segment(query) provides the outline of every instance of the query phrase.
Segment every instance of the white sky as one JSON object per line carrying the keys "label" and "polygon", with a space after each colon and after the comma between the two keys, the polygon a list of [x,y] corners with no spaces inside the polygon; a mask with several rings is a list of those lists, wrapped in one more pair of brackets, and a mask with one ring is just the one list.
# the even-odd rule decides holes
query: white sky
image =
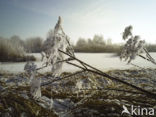
{"label": "white sky", "polygon": [[122,42],[121,34],[126,26],[131,25],[133,26],[134,30],[133,29],[134,34],[140,35],[146,42],[152,43],[156,43],[156,29],[155,31],[156,25],[156,9],[155,11],[156,5],[156,0],[7,0],[5,1],[0,1],[0,12],[2,17],[0,20],[0,36],[11,36],[15,34],[25,38],[33,36],[40,36],[46,39],[46,35],[49,29],[54,27],[55,24],[59,15],[62,16],[64,22],[63,23],[64,31],[70,36],[72,41],[75,42],[80,37],[88,38],[92,38],[96,34],[102,34],[105,39],[111,38],[114,43],[118,43]]}

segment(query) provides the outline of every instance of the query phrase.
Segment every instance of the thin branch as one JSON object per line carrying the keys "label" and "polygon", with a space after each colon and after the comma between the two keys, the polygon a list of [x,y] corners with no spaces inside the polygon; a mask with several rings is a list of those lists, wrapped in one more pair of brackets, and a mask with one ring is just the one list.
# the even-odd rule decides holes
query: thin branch
{"label": "thin branch", "polygon": [[36,69],[37,71],[47,67],[49,65],[45,65],[45,66],[40,67]]}
{"label": "thin branch", "polygon": [[148,56],[146,56],[150,58],[149,59],[155,63],[155,61],[153,57],[151,56],[146,48],[143,48],[146,53]]}
{"label": "thin branch", "polygon": [[152,61],[149,59],[141,55],[137,55],[140,57],[150,62],[151,62],[156,65],[156,62]]}
{"label": "thin branch", "polygon": [[79,74],[84,72],[86,71],[81,71],[74,73],[63,77],[61,78],[55,79],[51,81],[43,83],[43,84],[40,85],[42,86],[49,85],[54,82],[63,80],[68,78]]}
{"label": "thin branch", "polygon": [[77,67],[83,70],[87,70],[87,68],[83,68],[83,67],[73,63],[69,62],[67,62],[67,63]]}
{"label": "thin branch", "polygon": [[72,61],[74,59],[70,58],[67,58],[67,59],[55,62],[58,63],[63,62]]}
{"label": "thin branch", "polygon": [[141,88],[127,82],[122,80],[118,77],[114,77],[107,74],[102,71],[97,69],[98,68],[95,68],[90,65],[89,65],[86,63],[80,60],[75,57],[72,56],[65,52],[61,50],[58,50],[61,52],[65,54],[66,55],[67,55],[76,60],[79,62],[81,62],[85,65],[93,69],[93,70],[86,68],[84,68],[80,66],[73,63],[69,63],[68,61],[68,63],[82,69],[96,74],[106,77],[109,79],[116,81],[131,87],[146,94],[147,96],[151,98],[156,99],[156,94],[150,92]]}
{"label": "thin branch", "polygon": [[135,67],[137,67],[144,70],[146,69],[144,68],[132,63],[129,63]]}
{"label": "thin branch", "polygon": [[[58,63],[63,62],[72,61],[74,59],[70,58],[67,58],[67,59],[55,62]],[[36,69],[37,71],[47,67],[49,66],[47,65],[40,67]]]}
{"label": "thin branch", "polygon": [[126,90],[119,89],[109,88],[100,88],[96,89],[79,89],[82,90],[99,90],[100,91],[105,90],[109,90],[114,91],[123,92],[135,94],[142,94],[144,93],[134,91]]}

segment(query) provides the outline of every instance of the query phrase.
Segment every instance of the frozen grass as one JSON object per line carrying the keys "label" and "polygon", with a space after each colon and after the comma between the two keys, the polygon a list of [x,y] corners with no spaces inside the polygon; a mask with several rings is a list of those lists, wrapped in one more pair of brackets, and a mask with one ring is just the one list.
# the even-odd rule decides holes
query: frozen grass
{"label": "frozen grass", "polygon": [[[139,105],[142,107],[153,107],[156,109],[155,105],[156,101],[156,100],[147,97],[147,96],[140,93],[133,89],[122,84],[115,83],[115,85],[110,85],[104,88],[107,89],[122,89],[131,91],[132,92],[128,92],[113,90],[92,90],[88,91],[91,92],[96,91],[96,92],[92,97],[88,97],[83,103],[79,105],[75,108],[71,109],[71,111],[75,117],[89,117],[91,112],[93,116],[97,117],[120,117],[123,109],[122,108],[122,104],[126,104],[129,109],[131,104],[132,105]],[[53,109],[51,110],[46,109],[39,105],[35,100],[31,98],[30,93],[30,87],[27,85],[23,86],[18,86],[14,88],[10,87],[5,92],[1,92],[0,97],[0,109],[1,115],[8,112],[10,115],[15,116],[22,116],[20,115],[24,114],[27,116],[35,116],[33,117],[39,116],[56,117],[56,116],[53,111]],[[59,99],[69,99],[75,103],[76,103],[83,99],[83,97],[80,92],[79,97],[77,97],[75,92],[71,90],[75,85],[75,80],[80,78],[84,78],[82,79],[89,77],[85,74],[81,74],[81,75],[74,76],[70,78],[65,80],[67,82],[60,82],[59,87],[51,92],[51,87],[56,85],[47,86],[43,88],[42,89],[42,95],[48,97],[48,98]],[[133,79],[145,77],[145,73],[147,75],[149,75],[144,72],[142,72],[135,70],[118,70],[114,71],[109,71],[108,74],[114,74],[119,75],[124,74],[124,76],[130,77]],[[0,78],[4,78],[3,77],[7,78],[15,76],[26,77],[24,73],[20,74],[9,74],[5,73],[5,74],[1,73]],[[45,74],[40,74],[35,77],[40,77],[44,78],[51,77],[51,76],[50,72]],[[4,87],[8,87],[7,83],[3,82],[0,82],[0,86]],[[91,75],[96,79],[101,78],[97,75]],[[24,98],[21,94],[26,94],[28,97],[28,99]],[[68,73],[64,73],[60,76],[69,75],[69,73]],[[150,76],[146,76],[147,78]],[[10,108],[12,109],[10,112]],[[126,117],[128,116],[124,116],[122,117]]]}
{"label": "frozen grass", "polygon": [[11,42],[10,40],[6,39],[4,39],[0,38],[0,61],[3,62],[9,62],[7,61],[16,62],[20,62],[30,60],[34,61],[36,60],[34,56],[29,56],[25,55],[25,53],[24,48],[17,43],[15,42]]}

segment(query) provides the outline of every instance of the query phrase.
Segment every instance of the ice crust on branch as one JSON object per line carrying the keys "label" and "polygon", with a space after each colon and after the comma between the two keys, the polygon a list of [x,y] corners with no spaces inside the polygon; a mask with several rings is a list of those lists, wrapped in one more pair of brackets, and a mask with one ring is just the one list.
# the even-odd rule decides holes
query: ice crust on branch
{"label": "ice crust on branch", "polygon": [[36,75],[36,71],[37,65],[36,65],[32,62],[27,62],[24,68],[24,69],[29,76],[30,78],[30,93],[33,97],[33,98],[37,99],[41,97],[41,90],[40,86],[41,82],[40,78],[36,78],[35,75]]}
{"label": "ice crust on branch", "polygon": [[47,38],[44,42],[43,47],[43,52],[41,54],[43,58],[47,57],[46,58],[45,64],[48,65],[46,66],[51,65],[52,68],[51,69],[54,76],[59,76],[61,74],[63,62],[59,62],[59,61],[63,61],[64,59],[64,54],[58,51],[60,50],[68,52],[70,54],[74,55],[74,51],[72,47],[69,42],[69,38],[64,32],[61,24],[62,22],[62,20],[60,16],[58,20],[58,21],[55,26],[54,30],[50,30],[48,34]]}
{"label": "ice crust on branch", "polygon": [[41,97],[41,87],[40,89],[41,79],[40,78],[36,78],[35,75],[35,74],[34,72],[31,76],[31,80],[30,84],[31,90],[30,88],[30,93],[33,97],[33,98],[37,99]]}

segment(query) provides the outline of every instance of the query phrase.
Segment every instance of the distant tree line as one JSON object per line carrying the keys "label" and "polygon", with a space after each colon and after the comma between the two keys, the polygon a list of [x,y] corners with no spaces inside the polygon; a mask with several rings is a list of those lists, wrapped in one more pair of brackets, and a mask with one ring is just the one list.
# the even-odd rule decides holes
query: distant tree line
{"label": "distant tree line", "polygon": [[43,39],[40,37],[31,37],[33,38],[29,38],[25,40],[25,48],[27,52],[36,53],[43,51],[42,50]]}
{"label": "distant tree line", "polygon": [[146,47],[149,52],[156,52],[156,44],[147,44]]}
{"label": "distant tree line", "polygon": [[25,46],[26,47],[25,41],[22,40],[18,37],[20,36],[12,36],[12,37],[8,39],[6,38],[0,37],[0,62],[9,62],[7,61],[16,62],[20,62],[29,60],[34,61],[37,59],[33,56],[27,55],[26,52]]}
{"label": "distant tree line", "polygon": [[[73,43],[73,47],[75,51],[75,52],[79,52],[92,53],[101,53],[108,52],[117,53],[119,54],[123,45],[121,44],[113,44],[111,40],[112,39],[104,39],[102,35],[96,35],[91,39],[92,38],[87,39],[83,38],[79,38],[75,45]],[[26,52],[29,53],[38,53],[42,51],[42,49],[43,39],[40,37],[32,37],[25,39],[26,40],[20,38],[20,37],[16,35],[14,36],[13,36],[8,39],[1,37],[0,36],[0,40],[1,46],[3,45],[2,42],[2,40],[9,40],[9,43],[13,45],[17,45],[20,46],[21,50]],[[147,44],[146,46],[149,52],[156,52],[156,44]],[[1,48],[0,46],[1,52],[2,50],[2,46]]]}
{"label": "distant tree line", "polygon": [[11,37],[7,39],[7,38],[0,37],[0,44],[2,42],[2,38],[4,40],[6,40],[12,44],[13,45],[17,45],[23,48],[24,51],[28,53],[37,53],[42,51],[42,49],[43,39],[40,37],[32,37],[25,39],[25,40],[20,38],[19,36],[15,35]]}
{"label": "distant tree line", "polygon": [[104,40],[103,36],[99,35],[95,35],[92,39],[79,38],[75,46],[74,47],[75,52],[90,52],[88,53],[92,52],[95,53],[100,52],[98,53],[107,52],[119,52],[121,49],[121,45],[117,44],[112,44],[112,43],[111,39]]}
{"label": "distant tree line", "polygon": [[[104,40],[103,36],[99,35],[95,35],[92,39],[79,38],[76,44],[74,45],[73,45],[75,52],[79,52],[94,53],[102,53],[106,52],[117,53],[119,55],[123,46],[123,44],[113,44],[111,40],[112,39],[108,39]],[[149,52],[156,52],[156,44],[146,44],[146,47]]]}

